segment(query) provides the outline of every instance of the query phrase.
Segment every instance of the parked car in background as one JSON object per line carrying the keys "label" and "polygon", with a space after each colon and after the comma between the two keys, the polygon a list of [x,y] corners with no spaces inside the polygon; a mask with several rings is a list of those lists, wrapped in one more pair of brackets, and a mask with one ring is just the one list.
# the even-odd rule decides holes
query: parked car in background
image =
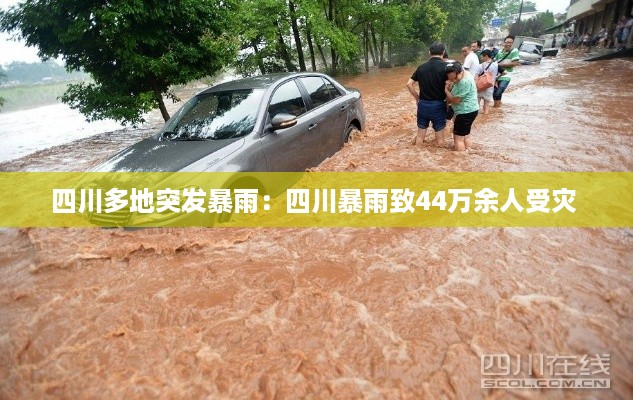
{"label": "parked car in background", "polygon": [[223,83],[205,90],[193,97],[154,135],[122,151],[94,169],[95,172],[136,171],[148,172],[209,171],[236,172],[303,171],[318,164],[338,151],[354,132],[364,129],[365,117],[360,92],[345,87],[326,74],[307,73],[282,73],[251,77]]}
{"label": "parked car in background", "polygon": [[513,47],[519,49],[519,56],[522,63],[525,64],[540,63],[543,56],[544,44],[544,40],[530,37],[521,36],[517,36],[514,41]]}

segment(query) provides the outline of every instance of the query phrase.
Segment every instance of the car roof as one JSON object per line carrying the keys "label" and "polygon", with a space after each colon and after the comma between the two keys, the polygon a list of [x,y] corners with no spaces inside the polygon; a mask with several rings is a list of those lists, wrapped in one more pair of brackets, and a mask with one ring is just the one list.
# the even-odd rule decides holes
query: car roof
{"label": "car roof", "polygon": [[229,90],[252,89],[265,89],[278,82],[291,77],[294,77],[314,75],[323,76],[322,74],[311,72],[284,72],[280,73],[275,73],[244,78],[234,80],[218,84],[201,92],[202,93],[206,93]]}

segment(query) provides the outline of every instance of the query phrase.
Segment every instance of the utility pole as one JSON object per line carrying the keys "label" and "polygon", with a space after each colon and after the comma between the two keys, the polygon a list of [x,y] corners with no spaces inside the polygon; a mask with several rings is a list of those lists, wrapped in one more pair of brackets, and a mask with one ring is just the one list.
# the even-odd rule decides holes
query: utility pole
{"label": "utility pole", "polygon": [[523,4],[523,0],[521,0],[519,12],[517,22],[520,22],[521,21],[521,17]]}

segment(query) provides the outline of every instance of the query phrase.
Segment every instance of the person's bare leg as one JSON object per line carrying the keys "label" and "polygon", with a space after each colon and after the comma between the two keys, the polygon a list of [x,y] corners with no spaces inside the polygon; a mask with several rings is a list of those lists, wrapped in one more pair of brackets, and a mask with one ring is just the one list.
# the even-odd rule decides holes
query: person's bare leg
{"label": "person's bare leg", "polygon": [[446,128],[443,129],[435,132],[435,137],[436,143],[435,141],[435,146],[439,147],[443,147],[444,145],[444,136],[445,130]]}
{"label": "person's bare leg", "polygon": [[484,99],[483,102],[484,103],[483,108],[483,112],[484,114],[488,114],[489,108],[489,101],[488,101]]}
{"label": "person's bare leg", "polygon": [[424,142],[426,135],[427,129],[419,128],[418,126],[418,130],[416,138],[414,140],[414,145],[422,146],[424,143]]}
{"label": "person's bare leg", "polygon": [[465,149],[464,137],[462,136],[455,135],[454,138],[454,150],[457,151],[464,151]]}
{"label": "person's bare leg", "polygon": [[464,141],[465,149],[467,150],[471,148],[472,146],[472,142],[470,136],[471,135],[468,135],[464,136]]}

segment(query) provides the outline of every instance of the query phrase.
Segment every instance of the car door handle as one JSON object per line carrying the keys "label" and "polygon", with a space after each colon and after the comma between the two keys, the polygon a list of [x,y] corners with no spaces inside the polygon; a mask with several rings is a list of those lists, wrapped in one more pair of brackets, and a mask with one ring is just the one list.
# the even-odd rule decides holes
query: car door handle
{"label": "car door handle", "polygon": [[317,127],[317,124],[310,124],[308,128],[308,131],[310,131]]}
{"label": "car door handle", "polygon": [[343,105],[340,109],[340,111],[343,111],[347,109],[347,105]]}

